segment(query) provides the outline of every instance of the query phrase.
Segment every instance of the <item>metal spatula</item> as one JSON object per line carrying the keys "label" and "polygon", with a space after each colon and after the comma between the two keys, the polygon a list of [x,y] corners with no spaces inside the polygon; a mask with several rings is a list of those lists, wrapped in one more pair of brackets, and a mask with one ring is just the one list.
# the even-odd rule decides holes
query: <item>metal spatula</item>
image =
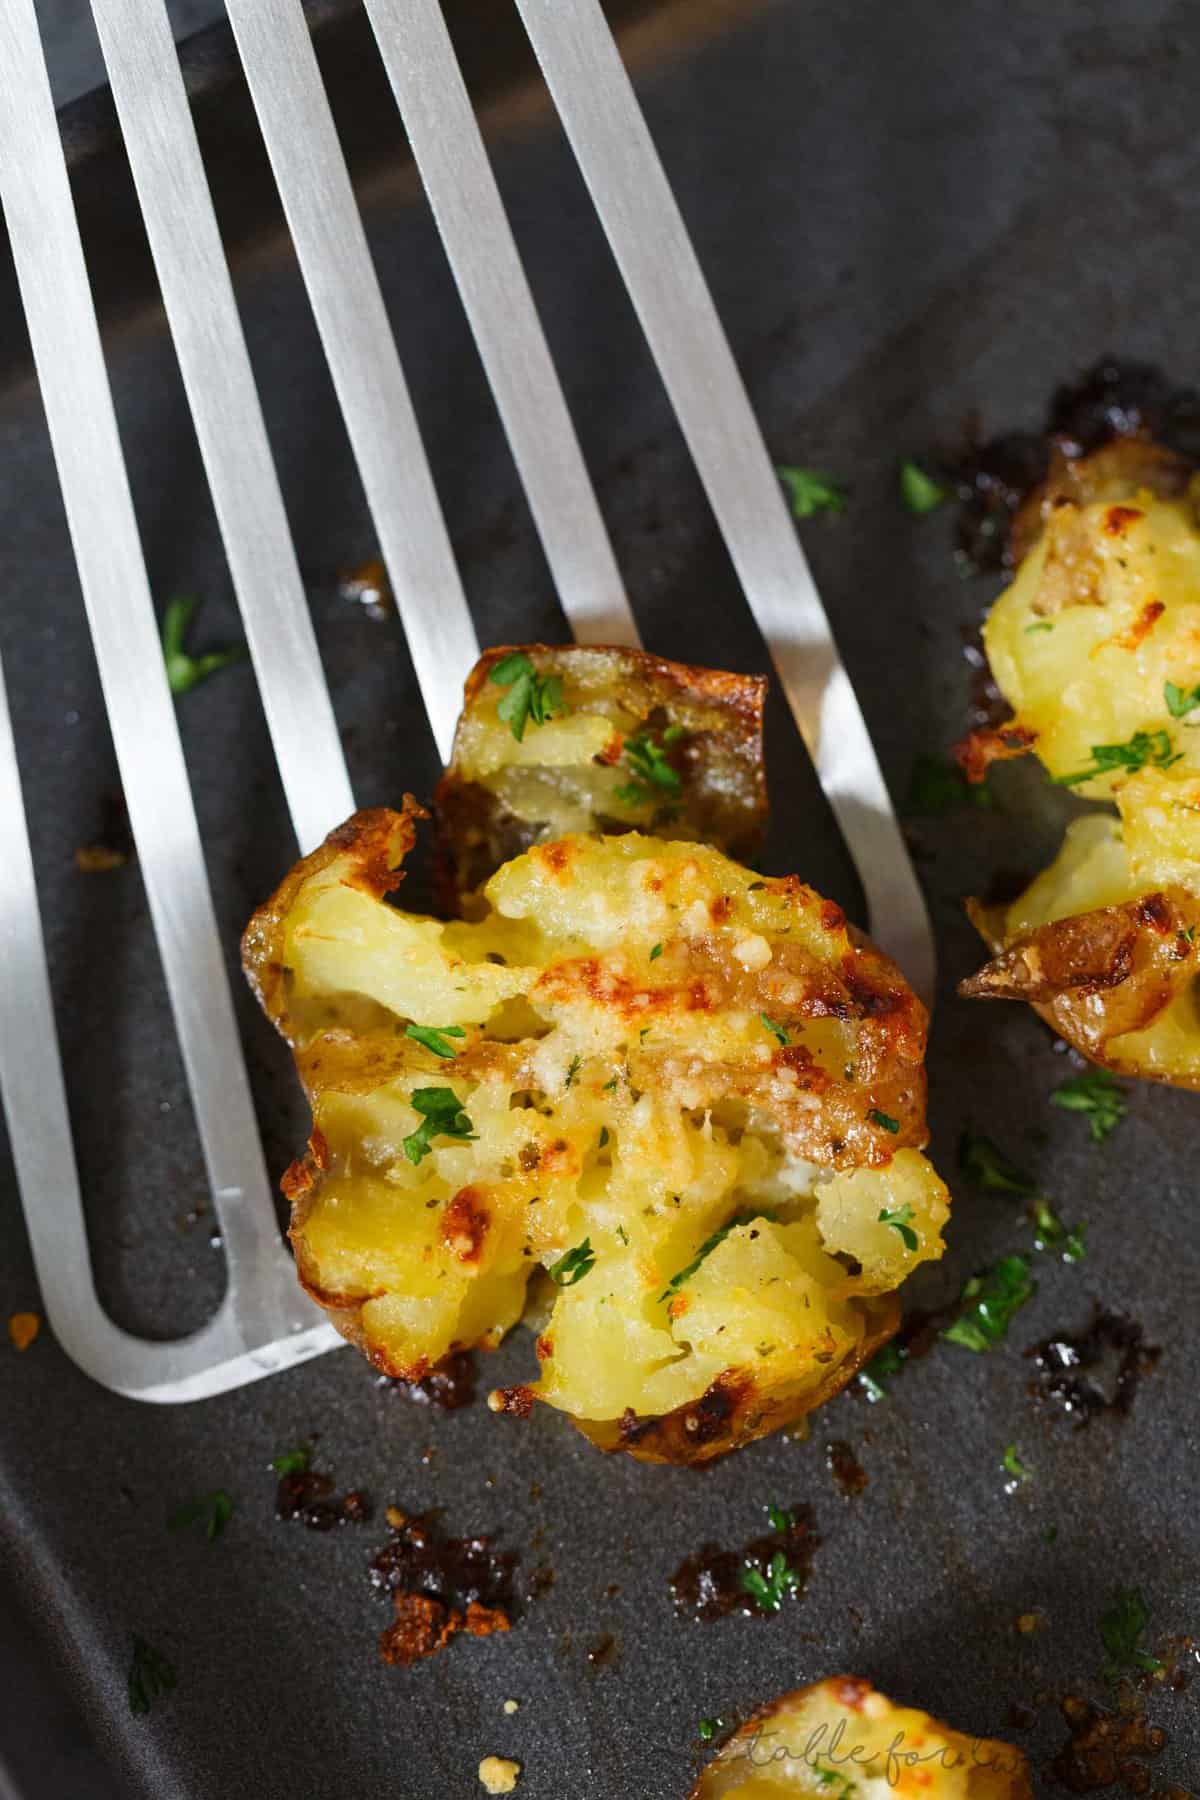
{"label": "metal spatula", "polygon": [[[0,1080],[43,1303],[61,1344],[86,1372],[121,1394],[164,1402],[203,1397],[272,1372],[341,1342],[300,1292],[277,1231],[32,0],[0,0],[0,190],[120,771],[228,1262],[228,1293],[214,1318],[194,1336],[163,1344],[122,1332],[99,1307],[92,1277],[14,743],[0,680]],[[871,743],[700,269],[598,0],[516,0],[759,627],[863,884],[873,933],[928,995],[934,954],[927,917]],[[302,852],[353,809],[353,800],[163,0],[92,0],[99,34],[287,800]],[[226,3],[440,753],[447,757],[464,678],[478,649],[300,0],[230,0]],[[581,642],[637,643],[637,632],[437,0],[364,0],[572,631]]]}

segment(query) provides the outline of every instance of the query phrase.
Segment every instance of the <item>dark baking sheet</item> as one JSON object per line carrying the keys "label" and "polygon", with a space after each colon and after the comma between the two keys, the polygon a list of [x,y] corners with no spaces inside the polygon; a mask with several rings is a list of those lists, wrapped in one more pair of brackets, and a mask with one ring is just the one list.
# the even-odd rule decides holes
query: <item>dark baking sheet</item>
{"label": "dark baking sheet", "polygon": [[[131,1795],[473,1795],[482,1755],[516,1755],[527,1800],[580,1794],[675,1800],[694,1772],[698,1721],[832,1671],[853,1670],[973,1731],[1005,1733],[1010,1706],[1069,1689],[1104,1696],[1097,1617],[1118,1582],[1139,1586],[1152,1608],[1151,1640],[1195,1627],[1200,1606],[1195,1518],[1197,1233],[1191,1221],[1196,1097],[1145,1089],[1103,1150],[1046,1101],[1065,1064],[1031,1014],[957,1002],[952,984],[978,960],[958,896],[1050,852],[1058,821],[1031,818],[1036,782],[1005,769],[1003,809],[919,825],[920,863],[940,937],[943,981],[930,1058],[935,1157],[959,1190],[945,1264],[913,1284],[913,1303],[947,1297],[972,1270],[1029,1239],[1016,1202],[957,1180],[953,1148],[967,1116],[1036,1168],[1064,1217],[1088,1220],[1088,1260],[1075,1268],[1039,1260],[1040,1291],[1003,1350],[982,1358],[945,1346],[898,1377],[886,1405],[845,1396],[815,1418],[808,1442],[775,1437],[699,1475],[601,1458],[548,1409],[526,1423],[421,1409],[382,1387],[349,1350],[207,1404],[158,1410],[111,1397],[79,1375],[45,1334],[26,1355],[0,1349],[0,1537],[5,1563]],[[903,795],[914,756],[959,734],[968,696],[962,637],[993,589],[955,574],[949,517],[912,521],[893,494],[896,457],[955,436],[972,407],[992,425],[1035,424],[1052,384],[1112,346],[1196,379],[1199,27],[1191,9],[1171,4],[840,6],[691,2],[616,9],[648,113],[775,456],[841,471],[854,489],[848,515],[807,525],[804,538],[895,795]],[[199,1324],[222,1289],[193,1130],[136,868],[85,878],[71,852],[105,832],[117,782],[8,260],[0,270],[1,647],[10,680],[101,1293],[122,1324],[162,1336]],[[740,670],[765,666],[758,642],[572,164],[507,17],[497,6],[455,13],[505,194],[650,648]],[[372,553],[373,537],[249,112],[220,30],[195,42],[187,60],[253,356],[358,795],[366,804],[429,791],[435,762],[400,634],[337,598],[335,571]],[[312,12],[413,393],[484,641],[557,633],[562,619],[361,18],[329,3]],[[74,173],[153,586],[203,595],[202,632],[217,640],[238,630],[228,580],[107,99],[96,95],[67,117]],[[381,1526],[320,1537],[274,1521],[269,1457],[314,1432],[338,1477],[412,1510],[439,1505],[451,1530],[488,1530],[555,1575],[508,1637],[465,1643],[410,1673],[383,1667],[374,1650],[386,1613],[364,1578]],[[239,669],[188,696],[179,708],[231,967],[240,925],[292,855],[253,681]],[[668,1574],[705,1537],[736,1545],[755,1533],[766,1502],[811,1501],[822,1540],[807,1593],[773,1620],[694,1625],[672,1615]],[[1052,1330],[1083,1326],[1096,1299],[1136,1317],[1164,1356],[1127,1419],[1079,1430],[1031,1401],[1023,1347]],[[795,868],[854,908],[857,890],[785,713],[771,716],[772,868]],[[240,1000],[270,1163],[280,1170],[305,1126],[283,1049]],[[0,1150],[0,1315],[39,1305],[9,1162]],[[1197,1699],[1188,1691],[1148,1703],[1169,1736],[1154,1781],[1200,1783]],[[170,1656],[179,1686],[146,1717],[130,1716],[125,1685],[132,1631]],[[220,1543],[163,1529],[172,1504],[221,1485],[237,1497],[237,1517]],[[851,1442],[871,1478],[860,1499],[846,1501],[825,1468],[831,1438]],[[1022,1741],[1041,1769],[1065,1732],[1047,1704]],[[512,1380],[531,1358],[520,1331],[485,1372]],[[1000,1454],[1013,1441],[1036,1476],[1006,1496]]]}

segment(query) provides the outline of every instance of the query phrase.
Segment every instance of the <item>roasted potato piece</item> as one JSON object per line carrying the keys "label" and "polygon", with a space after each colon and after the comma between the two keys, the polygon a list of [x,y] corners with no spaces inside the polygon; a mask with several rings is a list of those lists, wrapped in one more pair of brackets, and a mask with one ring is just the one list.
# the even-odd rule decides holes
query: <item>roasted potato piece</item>
{"label": "roasted potato piece", "polygon": [[1003,725],[973,733],[958,750],[969,775],[977,778],[994,759],[1034,749],[1054,779],[1084,796],[1115,800],[1120,817],[1093,813],[1072,823],[1056,861],[1009,907],[968,905],[995,958],[959,990],[968,997],[1023,999],[1034,1005],[1061,1036],[1095,1062],[1125,1074],[1200,1087],[1200,1019],[1197,1015],[1195,930],[1200,923],[1200,676],[1200,531],[1197,527],[1195,479],[1182,459],[1143,439],[1126,439],[1073,462],[1056,456],[1046,487],[1027,503],[1014,536],[1029,548],[1014,581],[994,606],[983,635],[993,675],[1017,716]]}
{"label": "roasted potato piece", "polygon": [[970,902],[971,917],[995,954],[993,960],[959,987],[967,997],[1025,999],[1034,1005],[1056,1032],[1090,1059],[1118,1073],[1200,1088],[1200,1012],[1196,1002],[1200,960],[1200,779],[1180,772],[1147,769],[1128,779],[1116,792],[1119,817],[1094,812],[1072,823],[1056,861],[1011,905],[989,907]]}
{"label": "roasted potato piece", "polygon": [[246,929],[244,964],[265,1008],[291,1043],[314,1113],[309,1152],[286,1177],[300,1279],[379,1368],[411,1380],[455,1348],[495,1344],[521,1313],[531,1273],[549,1270],[556,1299],[538,1342],[540,1381],[493,1398],[496,1410],[527,1411],[536,1398],[567,1411],[595,1441],[651,1460],[704,1460],[798,1416],[840,1387],[896,1325],[895,1287],[918,1262],[941,1255],[947,1193],[925,1158],[925,1012],[894,966],[797,878],[761,879],[708,846],[641,836],[573,836],[536,846],[502,867],[484,887],[474,920],[445,923],[395,910],[383,897],[399,880],[420,808],[360,813],[296,868]]}
{"label": "roasted potato piece", "polygon": [[690,667],[627,648],[535,645],[489,649],[468,676],[452,757],[435,796],[437,901],[442,912],[458,914],[499,866],[534,844],[582,832],[616,833],[633,829],[711,844],[744,861],[762,840],[767,815],[761,728],[766,679]]}
{"label": "roasted potato piece", "polygon": [[945,1726],[924,1712],[893,1703],[860,1677],[841,1675],[784,1695],[761,1708],[720,1749],[692,1788],[689,1800],[776,1800],[786,1795],[818,1794],[825,1800],[973,1800],[1033,1800],[1028,1764],[1021,1750],[997,1740],[973,1738]]}
{"label": "roasted potato piece", "polygon": [[1179,712],[1200,679],[1200,542],[1191,490],[1181,491],[1185,476],[1177,460],[1140,442],[1127,441],[1060,468],[1035,508],[1042,527],[1010,585],[994,605],[984,628],[984,642],[993,677],[1016,715],[1011,721],[973,733],[958,750],[969,777],[980,778],[994,758],[1034,749],[1053,779],[1088,797],[1112,798],[1116,785],[1137,767],[1175,767],[1200,773],[1200,737],[1181,722],[1188,714]]}

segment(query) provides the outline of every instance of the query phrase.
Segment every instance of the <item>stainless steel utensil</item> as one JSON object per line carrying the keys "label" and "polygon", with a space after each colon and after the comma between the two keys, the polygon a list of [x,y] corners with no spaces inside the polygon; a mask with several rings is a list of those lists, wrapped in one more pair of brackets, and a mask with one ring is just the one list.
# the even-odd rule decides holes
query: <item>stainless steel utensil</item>
{"label": "stainless steel utensil", "polygon": [[[0,681],[0,1083],[45,1310],[61,1343],[87,1373],[122,1394],[165,1402],[199,1398],[262,1376],[341,1342],[300,1293],[275,1222],[37,25],[32,0],[0,0],[0,190],[113,737],[227,1259],[228,1289],[219,1311],[199,1333],[172,1343],[145,1342],[118,1329],[100,1307],[93,1285],[16,754]],[[928,996],[935,965],[928,919],[867,731],[692,247],[598,0],[516,0],[783,688],[863,883],[873,934]],[[298,842],[307,851],[354,806],[163,0],[92,0],[154,261]],[[226,0],[235,35],[439,750],[446,757],[462,686],[478,648],[300,0]],[[366,0],[366,6],[570,625],[580,642],[638,642],[633,619],[437,0]]]}

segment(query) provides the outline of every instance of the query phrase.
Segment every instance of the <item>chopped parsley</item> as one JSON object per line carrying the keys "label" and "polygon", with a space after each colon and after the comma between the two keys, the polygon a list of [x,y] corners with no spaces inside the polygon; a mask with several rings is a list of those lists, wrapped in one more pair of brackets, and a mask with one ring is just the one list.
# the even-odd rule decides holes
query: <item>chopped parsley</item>
{"label": "chopped parsley", "polygon": [[192,1499],[179,1506],[169,1517],[167,1523],[168,1529],[172,1531],[180,1530],[194,1523],[203,1522],[205,1535],[210,1542],[222,1534],[234,1511],[234,1501],[224,1489],[218,1489],[209,1494]]}
{"label": "chopped parsley", "polygon": [[615,1228],[615,1232],[621,1243],[624,1247],[628,1247],[630,1241],[623,1225],[617,1224]]}
{"label": "chopped parsley", "polygon": [[750,1566],[743,1567],[739,1572],[740,1585],[762,1610],[771,1613],[778,1612],[787,1593],[795,1593],[800,1585],[800,1574],[788,1564],[782,1551],[773,1554],[765,1576],[757,1569]]}
{"label": "chopped parsley", "polygon": [[898,1134],[900,1129],[899,1121],[876,1108],[870,1108],[867,1114],[867,1118],[878,1127],[892,1134]]}
{"label": "chopped parsley", "polygon": [[422,1117],[422,1121],[415,1131],[403,1139],[404,1154],[412,1164],[417,1165],[431,1152],[433,1138],[440,1136],[473,1141],[475,1136],[473,1125],[453,1090],[447,1087],[415,1088],[409,1097],[410,1104]]}
{"label": "chopped parsley", "polygon": [[821,1789],[826,1790],[837,1796],[837,1800],[853,1800],[858,1791],[857,1784],[846,1774],[834,1767],[818,1760],[812,1763],[812,1772],[818,1778]]}
{"label": "chopped parsley", "polygon": [[917,755],[913,764],[904,810],[908,815],[918,817],[941,817],[962,807],[971,806],[981,810],[992,810],[995,806],[995,797],[988,782],[970,783],[954,763],[945,758],[929,754]]}
{"label": "chopped parsley", "polygon": [[1164,697],[1168,710],[1173,718],[1179,719],[1200,706],[1200,683],[1188,689],[1183,689],[1171,682],[1166,682],[1164,688]]}
{"label": "chopped parsley", "polygon": [[1084,1239],[1085,1226],[1081,1224],[1068,1228],[1044,1198],[1038,1197],[1033,1201],[1032,1212],[1035,1235],[1035,1247],[1040,1251],[1059,1254],[1062,1260],[1073,1263],[1083,1260],[1086,1254]]}
{"label": "chopped parsley", "polygon": [[603,1126],[600,1132],[598,1142],[598,1149],[604,1149],[610,1142],[610,1134],[607,1126]]}
{"label": "chopped parsley", "polygon": [[941,1334],[945,1339],[977,1353],[987,1352],[1006,1336],[1015,1312],[1031,1299],[1036,1290],[1030,1275],[1030,1266],[1026,1256],[1015,1254],[1001,1259],[981,1276],[972,1277],[964,1287],[961,1298],[964,1310]]}
{"label": "chopped parsley", "polygon": [[763,1013],[760,1017],[760,1021],[764,1028],[776,1038],[781,1046],[786,1047],[790,1041],[786,1028]]}
{"label": "chopped parsley", "polygon": [[895,1230],[908,1250],[914,1252],[919,1248],[918,1236],[909,1223],[914,1216],[912,1205],[907,1203],[895,1210],[882,1209],[879,1213],[877,1222],[883,1223]]}
{"label": "chopped parsley", "polygon": [[1181,759],[1183,751],[1176,752],[1169,733],[1164,729],[1150,733],[1140,730],[1124,743],[1095,745],[1091,747],[1092,765],[1071,774],[1051,777],[1057,785],[1073,786],[1120,770],[1135,771],[1148,766],[1163,768],[1169,767]]}
{"label": "chopped parsley", "polygon": [[624,756],[633,779],[615,789],[616,797],[627,805],[638,806],[649,804],[666,794],[677,795],[681,787],[681,776],[667,758],[666,749],[686,734],[684,726],[672,725],[663,730],[661,745],[644,730],[625,740]]}
{"label": "chopped parsley", "polygon": [[590,1244],[590,1238],[586,1237],[581,1243],[569,1250],[546,1270],[555,1285],[562,1287],[573,1286],[589,1274],[596,1260]]}
{"label": "chopped parsley", "polygon": [[1064,1110],[1087,1114],[1091,1140],[1097,1144],[1103,1143],[1126,1115],[1128,1108],[1126,1092],[1106,1069],[1093,1069],[1063,1082],[1050,1096],[1050,1103]]}
{"label": "chopped parsley", "polygon": [[659,1297],[660,1301],[666,1301],[689,1281],[707,1258],[736,1227],[754,1222],[758,1219],[768,1219],[771,1215],[759,1212],[744,1211],[738,1213],[702,1243],[692,1261],[670,1278],[667,1286]]}
{"label": "chopped parsley", "polygon": [[966,1177],[985,1190],[1008,1192],[1030,1198],[1037,1193],[1036,1184],[988,1137],[967,1124],[960,1137],[958,1151],[958,1164]]}
{"label": "chopped parsley", "polygon": [[793,516],[797,519],[805,519],[822,512],[840,514],[846,510],[848,497],[846,486],[835,477],[814,469],[796,466],[777,466],[777,473],[786,491]]}
{"label": "chopped parsley", "polygon": [[271,1460],[269,1467],[280,1477],[305,1472],[310,1468],[313,1453],[310,1445],[305,1444],[282,1453]]}
{"label": "chopped parsley", "polygon": [[791,1530],[795,1523],[794,1515],[789,1511],[774,1504],[769,1504],[766,1509],[771,1530],[781,1533],[785,1533]]}
{"label": "chopped parsley", "polygon": [[1002,1464],[1004,1471],[1009,1477],[1013,1488],[1032,1479],[1032,1471],[1021,1460],[1014,1444],[1008,1444],[1003,1451]]}
{"label": "chopped parsley", "polygon": [[131,1714],[148,1714],[155,1699],[175,1688],[177,1681],[176,1671],[167,1659],[138,1634],[134,1634],[132,1640],[132,1652],[127,1681],[128,1700]]}
{"label": "chopped parsley", "polygon": [[408,1023],[405,1032],[405,1037],[419,1043],[437,1057],[445,1059],[452,1059],[458,1054],[454,1046],[447,1041],[451,1038],[461,1039],[465,1037],[465,1030],[459,1026],[450,1026],[439,1028]]}
{"label": "chopped parsley", "polygon": [[700,1740],[707,1743],[713,1741],[717,1733],[724,1728],[724,1722],[719,1716],[701,1718],[698,1723],[697,1732]]}
{"label": "chopped parsley", "polygon": [[1135,1588],[1118,1589],[1110,1605],[1100,1618],[1100,1633],[1108,1659],[1105,1673],[1111,1681],[1123,1672],[1156,1673],[1163,1669],[1163,1663],[1141,1647],[1139,1642],[1149,1621],[1149,1608],[1142,1595]]}
{"label": "chopped parsley", "polygon": [[195,598],[181,597],[172,600],[166,605],[161,628],[161,642],[169,687],[173,695],[180,696],[188,692],[209,676],[243,659],[247,654],[245,645],[240,643],[200,655],[193,655],[186,650],[184,641],[197,605]]}
{"label": "chopped parsley", "polygon": [[918,515],[927,514],[937,509],[949,496],[949,487],[929,474],[912,459],[903,459],[899,467],[899,488],[902,501],[911,512]]}
{"label": "chopped parsley", "polygon": [[888,1390],[883,1384],[885,1378],[900,1372],[907,1358],[904,1349],[894,1342],[889,1342],[882,1347],[859,1372],[857,1378],[870,1402],[875,1403],[886,1399]]}
{"label": "chopped parsley", "polygon": [[1052,622],[1043,620],[1030,624],[1024,628],[1024,635],[1046,634],[1053,631],[1054,627]]}
{"label": "chopped parsley", "polygon": [[660,941],[652,947],[649,953],[649,960],[652,962],[658,959],[663,954],[663,945]]}
{"label": "chopped parsley", "polygon": [[575,1080],[582,1064],[582,1057],[576,1053],[572,1058],[567,1071],[564,1086],[569,1089]]}
{"label": "chopped parsley", "polygon": [[517,651],[501,659],[490,671],[489,680],[507,690],[497,705],[497,715],[508,725],[514,739],[521,742],[529,720],[541,727],[552,717],[570,711],[563,700],[561,679],[557,676],[539,676],[532,662],[524,652]]}

